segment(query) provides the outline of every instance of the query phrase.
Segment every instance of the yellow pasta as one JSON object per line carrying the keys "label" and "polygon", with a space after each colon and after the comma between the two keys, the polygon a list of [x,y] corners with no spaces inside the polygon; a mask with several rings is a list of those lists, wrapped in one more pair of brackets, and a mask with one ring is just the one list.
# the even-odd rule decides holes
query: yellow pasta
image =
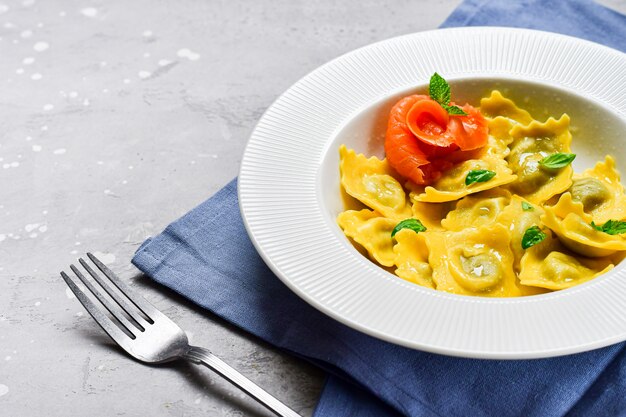
{"label": "yellow pasta", "polygon": [[390,235],[396,223],[394,220],[381,216],[375,212],[367,209],[359,211],[350,210],[340,214],[337,219],[338,223],[346,235],[364,247],[373,259],[383,266],[389,267],[394,265],[395,257],[393,250],[393,244]]}
{"label": "yellow pasta", "polygon": [[565,289],[588,281],[608,271],[614,267],[610,258],[586,258],[573,254],[561,245],[558,239],[550,237],[539,244],[528,249],[521,260],[521,270],[519,277],[521,283],[528,286],[534,286],[554,290]]}
{"label": "yellow pasta", "polygon": [[430,250],[429,261],[433,269],[433,279],[437,289],[458,294],[505,297],[520,296],[520,291],[516,284],[516,277],[513,267],[513,255],[509,245],[510,235],[506,228],[500,225],[491,225],[477,228],[471,228],[458,232],[446,232],[426,235],[426,240]]}
{"label": "yellow pasta", "polygon": [[564,114],[559,120],[551,118],[544,123],[534,121],[525,126],[516,125],[511,130],[513,141],[511,145],[511,151],[507,159],[509,166],[517,176],[517,180],[510,185],[511,191],[536,204],[541,204],[556,195],[565,191],[571,186],[573,170],[571,165],[555,170],[542,168],[539,162],[544,158],[555,153],[569,153],[572,138],[569,128],[570,118]]}
{"label": "yellow pasta", "polygon": [[423,287],[466,296],[517,297],[564,289],[586,282],[610,270],[626,256],[626,203],[626,195],[612,156],[579,174],[574,173],[572,167],[570,120],[566,114],[540,122],[495,89],[488,97],[482,99],[480,109],[489,132],[485,147],[469,151],[437,175],[429,185],[420,185],[399,175],[385,160],[358,154],[342,145],[340,149],[341,184],[345,192],[369,208],[360,211],[348,210],[339,214],[337,221],[347,237],[362,247],[373,261],[405,280]]}
{"label": "yellow pasta", "polygon": [[573,178],[573,183],[569,190],[573,200],[582,203],[585,212],[590,214],[593,221],[597,224],[604,223],[611,219],[618,220],[622,220],[626,218],[626,196],[624,192],[624,188],[620,182],[620,176],[615,166],[615,161],[611,156],[607,156],[604,162],[599,162],[591,169],[586,170],[581,174],[575,174]]}
{"label": "yellow pasta", "polygon": [[[498,187],[512,182],[517,179],[505,160],[505,148],[495,140],[490,140],[488,144],[477,157],[460,163],[444,173],[432,186],[421,187],[411,183],[406,186],[411,190],[410,197],[412,201],[436,203],[454,201],[468,195]],[[495,172],[495,177],[488,181],[475,183],[467,186],[464,181],[471,170],[487,170]]]}
{"label": "yellow pasta", "polygon": [[416,201],[412,203],[412,217],[418,219],[430,230],[437,230],[442,229],[442,220],[451,209],[451,203],[427,203]]}
{"label": "yellow pasta", "polygon": [[570,193],[566,193],[561,196],[558,202],[554,207],[546,207],[545,212],[541,217],[542,222],[553,231],[567,248],[583,256],[600,257],[611,255],[618,251],[622,251],[626,250],[626,240],[619,235],[612,235],[598,230],[591,225],[592,217],[583,211],[583,204],[579,202],[574,202]]}
{"label": "yellow pasta", "polygon": [[340,149],[340,161],[341,183],[347,193],[369,207],[390,218],[403,219],[411,216],[411,208],[407,201],[405,191],[386,161],[373,157],[368,158],[351,150],[342,145]]}
{"label": "yellow pasta", "polygon": [[510,132],[514,125],[520,125],[524,126],[530,124],[534,119],[527,111],[520,108],[511,100],[504,97],[498,90],[493,90],[490,96],[482,99],[480,108],[482,113],[489,121],[489,133],[495,140],[502,144],[504,148],[507,148],[504,153],[506,157],[509,152],[507,146],[511,144],[514,140]]}
{"label": "yellow pasta", "polygon": [[503,96],[501,92],[497,90],[493,90],[489,97],[481,99],[480,104],[481,111],[485,117],[492,119],[502,118],[507,120],[514,124],[527,125],[534,120],[528,111],[520,108],[511,100]]}
{"label": "yellow pasta", "polygon": [[447,230],[454,231],[460,231],[469,227],[476,227],[493,223],[498,215],[509,203],[511,199],[511,195],[508,191],[498,188],[471,195],[459,200],[454,210],[450,211],[446,217],[441,221],[441,225]]}
{"label": "yellow pasta", "polygon": [[[511,233],[511,247],[514,254],[514,269],[519,272],[521,259],[525,251],[522,247],[522,241],[525,231],[530,227],[541,224],[541,216],[544,212],[542,207],[531,204],[521,197],[515,195],[510,200],[510,204],[501,211],[496,218],[496,222],[506,227]],[[525,202],[527,209],[524,209]]]}
{"label": "yellow pasta", "polygon": [[424,287],[435,288],[432,276],[432,269],[428,261],[428,249],[423,234],[417,234],[412,231],[407,229],[402,229],[395,236],[397,243],[393,249],[396,256],[394,262],[397,267],[395,271],[396,275],[408,281],[413,282]]}

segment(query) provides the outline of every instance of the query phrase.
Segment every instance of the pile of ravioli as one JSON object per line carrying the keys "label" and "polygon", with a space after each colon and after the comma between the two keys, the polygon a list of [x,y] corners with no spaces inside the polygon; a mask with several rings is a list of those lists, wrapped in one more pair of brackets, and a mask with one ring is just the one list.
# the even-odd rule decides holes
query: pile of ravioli
{"label": "pile of ravioli", "polygon": [[[559,170],[546,170],[539,166],[540,159],[555,153],[569,153],[572,139],[567,114],[540,123],[495,89],[489,97],[482,99],[480,109],[489,122],[489,137],[487,145],[447,171],[431,185],[419,186],[401,177],[383,160],[358,154],[342,145],[340,149],[341,185],[347,194],[360,202],[362,209],[344,211],[338,215],[337,222],[345,234],[359,250],[381,266],[401,278],[419,285],[456,294],[497,297],[512,297],[530,295],[572,287],[607,272],[623,259],[626,253],[626,235],[611,235],[591,226],[626,218],[626,197],[612,156],[581,173],[574,173],[570,164]],[[538,226],[546,235],[543,241],[526,249],[522,249],[522,236],[531,226]],[[490,170],[497,174],[488,181],[465,185],[465,178],[470,170]],[[419,219],[427,230],[419,232],[406,228],[391,236],[396,224],[409,218]]]}

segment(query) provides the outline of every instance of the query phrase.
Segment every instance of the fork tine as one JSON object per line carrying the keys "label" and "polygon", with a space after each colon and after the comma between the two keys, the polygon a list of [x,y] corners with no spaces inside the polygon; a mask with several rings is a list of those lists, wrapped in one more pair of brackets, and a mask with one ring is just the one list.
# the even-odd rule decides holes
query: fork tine
{"label": "fork tine", "polygon": [[96,257],[91,253],[88,252],[87,255],[92,262],[99,268],[120,291],[126,295],[128,299],[150,319],[150,324],[154,323],[153,318],[162,313],[157,309],[143,297],[138,294],[127,285],[120,280],[115,273],[114,273]]}
{"label": "fork tine", "polygon": [[81,264],[94,279],[105,291],[128,315],[135,324],[141,331],[145,330],[144,324],[146,324],[146,320],[142,316],[136,312],[136,309],[132,308],[127,302],[112,290],[110,286],[102,279],[100,275],[95,272],[82,258],[78,258]]}
{"label": "fork tine", "polygon": [[115,341],[119,343],[129,339],[129,336],[125,333],[99,308],[95,305],[66,273],[62,271],[61,275],[68,286],[88,312],[107,334]]}
{"label": "fork tine", "polygon": [[[88,289],[102,304],[121,325],[131,334],[133,339],[136,338],[135,332],[138,331],[119,310],[105,298],[103,296],[98,289],[95,288],[78,269],[73,264],[69,266],[71,269],[78,277]],[[136,329],[134,333],[132,329]]]}

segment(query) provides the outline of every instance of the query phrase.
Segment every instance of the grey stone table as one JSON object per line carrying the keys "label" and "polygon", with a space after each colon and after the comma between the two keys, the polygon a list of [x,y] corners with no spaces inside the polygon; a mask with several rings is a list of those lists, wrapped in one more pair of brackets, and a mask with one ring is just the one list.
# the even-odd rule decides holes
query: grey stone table
{"label": "grey stone table", "polygon": [[[333,57],[377,40],[437,27],[460,1],[397,1],[391,6],[375,0],[271,1],[196,0],[160,1],[87,0],[71,1],[0,0],[0,416],[268,416],[264,409],[206,369],[185,364],[152,368],[133,361],[113,346],[61,281],[58,272],[87,251],[94,251],[126,280],[188,331],[194,344],[205,346],[304,415],[312,414],[324,379],[320,371],[253,338],[139,275],[129,262],[139,244],[215,192],[236,175],[247,136],[266,107],[296,80]],[[625,12],[625,1],[605,0],[607,4]]]}

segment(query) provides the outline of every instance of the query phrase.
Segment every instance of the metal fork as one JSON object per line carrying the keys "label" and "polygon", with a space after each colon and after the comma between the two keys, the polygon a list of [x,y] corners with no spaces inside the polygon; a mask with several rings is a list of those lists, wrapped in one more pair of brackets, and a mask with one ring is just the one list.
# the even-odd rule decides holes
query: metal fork
{"label": "metal fork", "polygon": [[[79,262],[88,273],[116,304],[109,301],[75,265],[69,265],[72,271],[110,314],[112,318],[80,289],[73,278],[61,271],[61,275],[69,287],[89,313],[110,337],[129,354],[138,360],[149,363],[162,363],[180,359],[185,359],[197,364],[205,365],[245,392],[275,414],[282,417],[301,417],[292,410],[206,349],[189,345],[187,336],[180,327],[125,284],[106,266],[91,253],[86,253],[89,258],[103,274],[106,278],[97,273],[84,259],[80,258]],[[111,287],[110,283],[117,287],[119,294]]]}

